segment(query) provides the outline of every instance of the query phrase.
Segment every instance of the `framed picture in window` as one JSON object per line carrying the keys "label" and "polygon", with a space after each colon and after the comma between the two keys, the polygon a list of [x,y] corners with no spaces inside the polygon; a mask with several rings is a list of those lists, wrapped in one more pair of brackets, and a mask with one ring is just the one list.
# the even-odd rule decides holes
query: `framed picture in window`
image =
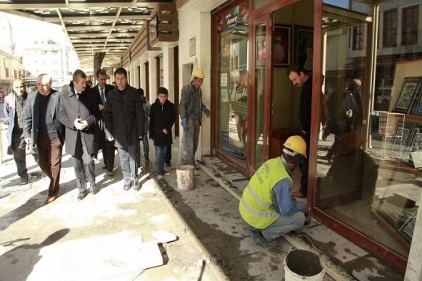
{"label": "framed picture in window", "polygon": [[421,83],[419,83],[418,88],[417,88],[415,97],[412,104],[411,108],[409,112],[411,114],[418,115],[422,115],[422,77],[420,77],[419,76]]}
{"label": "framed picture in window", "polygon": [[408,113],[410,110],[412,104],[416,95],[421,79],[421,77],[406,77],[404,80],[403,84],[397,98],[393,111],[403,113]]}
{"label": "framed picture in window", "polygon": [[401,235],[405,237],[406,240],[410,243],[411,243],[415,226],[416,220],[416,216],[418,208],[413,208],[413,212],[410,215],[406,220],[402,226],[398,230]]}
{"label": "framed picture in window", "polygon": [[409,142],[409,148],[407,152],[408,157],[408,162],[414,166],[416,168],[421,168],[422,160],[421,155],[422,157],[422,127],[416,126],[415,126],[410,137]]}
{"label": "framed picture in window", "polygon": [[295,62],[304,67],[307,71],[312,71],[313,53],[313,29],[309,27],[295,26],[295,52],[294,58],[295,56]]}
{"label": "framed picture in window", "polygon": [[275,25],[273,35],[273,62],[274,66],[286,66],[290,64],[291,50],[291,27],[283,25]]}
{"label": "framed picture in window", "polygon": [[403,161],[408,162],[410,157],[410,140],[414,130],[415,126],[413,123],[408,122],[402,123],[403,122],[398,122],[395,129],[394,138],[392,138],[392,142],[388,151],[388,156],[391,157],[403,160]]}

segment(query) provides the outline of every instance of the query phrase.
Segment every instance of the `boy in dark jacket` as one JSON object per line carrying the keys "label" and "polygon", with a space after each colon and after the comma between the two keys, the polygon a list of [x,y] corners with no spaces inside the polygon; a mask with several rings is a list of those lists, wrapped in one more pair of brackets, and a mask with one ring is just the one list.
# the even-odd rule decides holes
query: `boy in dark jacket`
{"label": "boy in dark jacket", "polygon": [[165,148],[172,143],[172,134],[171,130],[173,125],[175,121],[175,107],[173,103],[168,100],[168,91],[165,87],[160,87],[158,91],[158,97],[155,102],[150,109],[150,123],[149,127],[150,131],[150,138],[154,141],[156,161],[156,168],[157,178],[162,180],[164,173],[164,163],[167,149]]}

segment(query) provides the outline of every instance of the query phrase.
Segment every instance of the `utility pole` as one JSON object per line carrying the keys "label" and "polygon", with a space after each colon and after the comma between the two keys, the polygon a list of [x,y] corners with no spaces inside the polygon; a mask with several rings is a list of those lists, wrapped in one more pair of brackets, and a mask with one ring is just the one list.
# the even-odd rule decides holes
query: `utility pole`
{"label": "utility pole", "polygon": [[12,24],[11,26],[10,16],[7,16],[7,17],[9,28],[10,43],[9,48],[9,75],[10,85],[12,84],[13,80],[14,77],[12,75],[14,74],[12,70],[12,55],[14,55],[15,48],[15,44],[13,39]]}

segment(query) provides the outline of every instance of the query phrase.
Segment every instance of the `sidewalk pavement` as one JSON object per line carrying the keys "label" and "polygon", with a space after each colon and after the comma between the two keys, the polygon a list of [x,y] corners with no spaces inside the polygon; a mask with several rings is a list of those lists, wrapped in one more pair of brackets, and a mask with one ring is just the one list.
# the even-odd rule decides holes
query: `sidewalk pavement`
{"label": "sidewalk pavement", "polygon": [[[47,196],[48,178],[42,177],[38,167],[31,155],[27,154],[28,168],[35,178],[28,185],[20,186],[14,161],[11,156],[4,155],[1,166],[0,190],[0,281],[38,280],[88,280],[92,281],[101,280],[247,280],[277,280],[284,275],[283,260],[292,247],[307,248],[292,235],[285,235],[276,249],[264,249],[256,244],[237,213],[238,200],[222,188],[218,179],[209,177],[202,169],[195,170],[195,189],[182,191],[176,189],[176,166],[178,151],[178,141],[173,146],[173,167],[169,170],[170,176],[158,182],[146,171],[141,179],[142,187],[140,191],[132,190],[124,191],[120,168],[115,169],[114,177],[105,176],[100,152],[100,161],[96,166],[97,184],[100,190],[94,195],[90,194],[81,201],[77,200],[78,191],[75,185],[74,174],[70,155],[64,155],[61,176],[61,187],[58,199],[47,205],[43,205]],[[247,179],[232,170],[215,158],[203,158],[214,172],[231,183],[232,192],[240,196]],[[314,239],[317,234],[335,242],[335,252],[344,258],[356,253],[347,254],[353,247],[348,243],[340,243],[329,230],[314,222],[303,231]],[[353,274],[361,280],[382,273],[386,268],[373,268],[365,266]],[[327,270],[324,280],[345,280],[351,277],[335,268]],[[172,242],[157,244],[163,235],[167,237],[176,234],[177,240]],[[150,157],[152,161],[147,170],[153,170],[154,157]],[[161,263],[165,265],[150,268],[149,266]],[[114,166],[119,167],[117,153]],[[154,155],[155,148],[151,147],[150,156]]]}
{"label": "sidewalk pavement", "polygon": [[[61,187],[57,200],[45,206],[49,180],[42,176],[32,156],[28,153],[27,158],[29,170],[36,177],[28,184],[20,187],[14,160],[5,154],[1,165],[0,190],[0,281],[43,280],[149,280],[221,280],[217,273],[203,260],[201,250],[185,228],[159,189],[156,181],[147,174],[143,179],[143,185],[140,191],[133,190],[123,191],[120,168],[115,169],[115,177],[109,177],[101,170],[102,161],[96,165],[97,182],[100,189],[96,195],[90,194],[81,201],[77,200],[78,191],[75,185],[74,175],[70,155],[64,155],[61,176]],[[176,241],[165,243],[157,243],[164,235],[171,238],[172,233],[178,237]],[[147,267],[161,263],[165,265],[152,268]],[[116,165],[119,160],[116,154]]]}

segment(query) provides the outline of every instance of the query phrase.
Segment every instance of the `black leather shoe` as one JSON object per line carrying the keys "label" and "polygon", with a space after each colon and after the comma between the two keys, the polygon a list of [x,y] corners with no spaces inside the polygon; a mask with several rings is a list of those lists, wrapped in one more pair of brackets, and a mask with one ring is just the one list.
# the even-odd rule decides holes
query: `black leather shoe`
{"label": "black leather shoe", "polygon": [[78,200],[81,200],[85,198],[87,194],[87,192],[86,191],[83,191],[79,192],[79,193],[77,197]]}
{"label": "black leather shoe", "polygon": [[45,203],[46,204],[48,204],[54,201],[55,199],[56,201],[57,196],[55,195],[50,195],[52,196],[49,195],[46,200]]}
{"label": "black leather shoe", "polygon": [[24,185],[28,184],[28,176],[24,177],[26,176],[22,177],[21,178],[19,184],[20,185]]}
{"label": "black leather shoe", "polygon": [[96,194],[98,190],[96,184],[91,184],[90,187],[90,191],[92,194]]}
{"label": "black leather shoe", "polygon": [[133,189],[137,191],[139,191],[141,189],[142,185],[140,181],[141,180],[138,180],[134,182]]}
{"label": "black leather shoe", "polygon": [[114,174],[113,170],[107,170],[106,175],[110,177],[113,177],[114,175]]}

